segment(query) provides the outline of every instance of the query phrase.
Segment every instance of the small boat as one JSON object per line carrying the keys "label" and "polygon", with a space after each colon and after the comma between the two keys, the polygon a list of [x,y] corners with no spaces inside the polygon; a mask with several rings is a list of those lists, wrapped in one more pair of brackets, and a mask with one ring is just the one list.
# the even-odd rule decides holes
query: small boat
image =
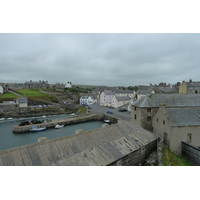
{"label": "small boat", "polygon": [[31,126],[33,127],[29,130],[32,132],[35,132],[42,131],[46,130],[46,127],[39,128],[36,126]]}
{"label": "small boat", "polygon": [[104,120],[104,122],[110,125],[114,124],[109,120]]}
{"label": "small boat", "polygon": [[6,119],[10,120],[13,119],[11,118],[13,117],[10,117]]}
{"label": "small boat", "polygon": [[104,120],[105,123],[111,123],[110,120]]}
{"label": "small boat", "polygon": [[0,118],[0,120],[5,120],[5,118]]}
{"label": "small boat", "polygon": [[63,126],[65,125],[61,125],[58,124],[54,127],[57,129],[65,127]]}

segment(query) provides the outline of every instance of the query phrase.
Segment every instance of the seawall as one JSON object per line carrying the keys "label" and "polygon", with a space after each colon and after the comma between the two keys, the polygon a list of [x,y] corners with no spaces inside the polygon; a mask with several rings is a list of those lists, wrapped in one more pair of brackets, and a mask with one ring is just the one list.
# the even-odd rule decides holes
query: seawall
{"label": "seawall", "polygon": [[[48,121],[44,123],[40,124],[36,124],[23,126],[14,126],[12,130],[14,134],[15,133],[22,133],[29,132],[33,125],[34,126],[38,126],[36,127],[41,128],[46,127],[47,129],[50,128],[54,128],[57,124],[62,125],[74,124],[89,121],[95,121],[97,120],[102,121],[106,118],[107,120],[107,118],[103,113],[102,115],[96,114],[87,114],[85,115],[80,115],[73,117],[68,117],[61,119],[54,120]],[[114,120],[113,116],[111,121],[115,123],[117,122],[117,119]]]}

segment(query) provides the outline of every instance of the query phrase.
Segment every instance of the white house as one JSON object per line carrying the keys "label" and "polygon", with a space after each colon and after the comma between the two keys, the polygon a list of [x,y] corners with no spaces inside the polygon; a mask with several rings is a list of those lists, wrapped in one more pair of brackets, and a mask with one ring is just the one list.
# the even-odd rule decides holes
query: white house
{"label": "white house", "polygon": [[72,83],[71,82],[67,82],[67,85],[66,83],[65,88],[72,88]]}
{"label": "white house", "polygon": [[4,91],[2,86],[0,86],[0,94],[3,94]]}
{"label": "white house", "polygon": [[95,103],[97,101],[91,96],[82,96],[80,99],[80,105],[90,105]]}
{"label": "white house", "polygon": [[100,94],[100,106],[113,106],[112,103],[113,103],[113,99],[115,95],[115,92],[111,91],[106,91],[108,90],[104,91]]}
{"label": "white house", "polygon": [[112,106],[115,108],[118,108],[127,104],[129,104],[129,103],[131,100],[132,99],[128,96],[119,96],[115,95],[112,102]]}

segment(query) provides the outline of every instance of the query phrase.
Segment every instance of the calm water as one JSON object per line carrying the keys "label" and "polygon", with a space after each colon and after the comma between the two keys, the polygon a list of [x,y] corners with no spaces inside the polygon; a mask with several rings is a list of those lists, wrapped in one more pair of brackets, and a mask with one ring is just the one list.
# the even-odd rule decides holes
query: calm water
{"label": "calm water", "polygon": [[[9,119],[11,120],[5,119],[7,120],[0,121],[0,150],[10,149],[11,148],[25,145],[38,142],[38,138],[42,137],[46,137],[49,139],[53,139],[69,135],[74,134],[77,129],[81,129],[85,131],[86,131],[102,127],[103,122],[98,121],[90,122],[78,123],[80,124],[67,125],[64,127],[60,129],[53,129],[55,128],[44,130],[46,131],[31,133],[33,132],[27,133],[13,133],[12,131],[12,127],[19,124],[23,119]],[[50,116],[52,117],[47,116],[46,118],[36,118],[39,119],[44,119],[42,120],[49,119],[57,119],[66,117],[68,116],[64,115],[62,116]],[[33,118],[26,118],[26,120],[30,120]]]}

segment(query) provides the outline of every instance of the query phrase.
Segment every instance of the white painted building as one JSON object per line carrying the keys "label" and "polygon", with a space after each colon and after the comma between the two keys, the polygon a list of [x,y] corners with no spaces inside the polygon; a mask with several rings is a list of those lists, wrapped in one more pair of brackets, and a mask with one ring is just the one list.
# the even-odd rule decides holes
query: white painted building
{"label": "white painted building", "polygon": [[125,105],[129,104],[129,103],[131,100],[132,99],[128,96],[119,96],[115,95],[112,101],[112,105],[114,108],[118,108]]}
{"label": "white painted building", "polygon": [[82,96],[80,99],[80,105],[90,105],[95,103],[97,101],[91,96]]}
{"label": "white painted building", "polygon": [[116,108],[120,107],[127,104],[131,102],[131,99],[135,96],[135,92],[133,91],[114,91],[116,92],[112,91],[106,91],[106,90],[102,92],[100,96],[100,106],[112,106]]}
{"label": "white painted building", "polygon": [[112,104],[114,96],[115,96],[115,93],[112,91],[103,91],[100,95],[100,106],[114,106]]}
{"label": "white painted building", "polygon": [[2,86],[0,86],[0,94],[3,94],[4,91]]}
{"label": "white painted building", "polygon": [[66,83],[65,88],[72,88],[72,83],[71,82],[67,82],[67,85]]}

